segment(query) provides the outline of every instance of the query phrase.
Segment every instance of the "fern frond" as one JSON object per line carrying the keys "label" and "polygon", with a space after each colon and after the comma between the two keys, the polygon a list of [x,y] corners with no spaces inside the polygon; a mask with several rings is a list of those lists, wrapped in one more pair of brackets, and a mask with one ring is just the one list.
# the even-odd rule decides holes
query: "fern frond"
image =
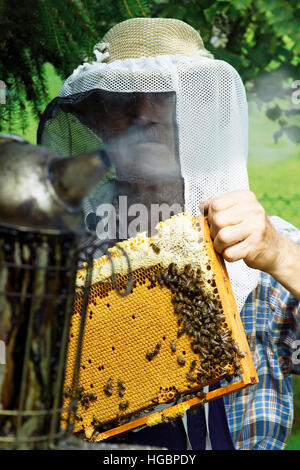
{"label": "fern frond", "polygon": [[149,16],[150,11],[148,6],[146,2],[146,0],[119,0],[118,5],[123,18],[145,17]]}

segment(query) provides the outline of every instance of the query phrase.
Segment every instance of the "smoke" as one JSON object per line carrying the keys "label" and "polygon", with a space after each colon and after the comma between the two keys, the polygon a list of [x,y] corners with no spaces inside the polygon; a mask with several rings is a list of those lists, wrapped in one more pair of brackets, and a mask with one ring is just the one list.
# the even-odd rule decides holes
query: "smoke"
{"label": "smoke", "polygon": [[118,180],[132,182],[147,182],[153,184],[163,181],[169,181],[180,177],[180,171],[179,162],[176,153],[176,144],[174,134],[174,128],[166,125],[157,123],[143,124],[135,122],[126,129],[126,130],[119,134],[106,144],[106,149],[110,157],[116,168]]}
{"label": "smoke", "polygon": [[[294,146],[293,142],[297,142],[297,135],[300,129],[296,130],[299,125],[300,81],[295,81],[291,78],[288,70],[279,70],[265,73],[261,75],[255,83],[247,84],[248,91],[249,113],[249,157],[260,161],[260,163],[269,162],[283,158],[287,159],[287,155],[294,152]],[[281,145],[276,145],[279,141]]]}

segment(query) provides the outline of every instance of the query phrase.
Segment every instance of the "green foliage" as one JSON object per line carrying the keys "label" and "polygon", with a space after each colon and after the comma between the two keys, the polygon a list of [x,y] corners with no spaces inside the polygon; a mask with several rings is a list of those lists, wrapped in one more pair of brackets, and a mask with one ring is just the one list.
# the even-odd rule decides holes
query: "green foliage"
{"label": "green foliage", "polygon": [[[281,135],[286,135],[295,142],[299,141],[297,135],[299,131],[295,118],[300,115],[300,108],[293,106],[291,98],[293,91],[291,84],[300,77],[300,43],[299,38],[300,10],[298,0],[292,0],[288,2],[281,0],[204,0],[171,1],[149,0],[149,5],[156,16],[168,17],[173,16],[189,23],[199,31],[207,47],[213,54],[215,58],[224,60],[232,64],[238,71],[254,99],[267,105],[267,115],[272,119],[276,119],[280,127],[279,131],[273,135],[276,142]],[[276,117],[271,110],[276,108]]]}
{"label": "green foliage", "polygon": [[297,0],[194,0],[26,0],[0,0],[0,50],[5,52],[1,54],[0,71],[0,79],[6,82],[8,90],[13,93],[5,106],[0,104],[0,129],[11,126],[16,120],[26,126],[26,114],[25,99],[29,100],[34,113],[38,118],[47,101],[47,91],[43,71],[43,64],[48,61],[55,67],[59,75],[64,79],[85,59],[91,59],[93,46],[111,26],[125,19],[133,17],[170,17],[185,21],[199,31],[207,47],[217,59],[226,60],[236,68],[254,98],[267,105],[267,115],[272,119],[276,119],[281,127],[274,137],[278,140],[282,135],[286,135],[294,141],[298,142],[295,118],[300,114],[300,110],[291,104],[292,82],[300,78],[300,46],[299,35],[300,9]]}
{"label": "green foliage", "polygon": [[150,11],[147,4],[146,4],[145,0],[118,0],[118,1],[120,12],[124,19],[132,18],[137,17],[146,17],[150,15]]}
{"label": "green foliage", "polygon": [[44,73],[44,63],[48,61],[54,65],[62,77],[69,75],[77,64],[81,62],[92,45],[97,39],[95,26],[90,19],[90,13],[83,2],[68,0],[28,0],[24,3],[17,0],[2,1],[0,5],[0,49],[6,52],[1,54],[0,71],[0,77],[6,84],[8,93],[5,105],[0,105],[0,129],[13,130],[21,124],[22,128],[26,127],[27,117],[26,101],[30,102],[30,107],[36,118],[39,118],[48,100],[48,96]]}

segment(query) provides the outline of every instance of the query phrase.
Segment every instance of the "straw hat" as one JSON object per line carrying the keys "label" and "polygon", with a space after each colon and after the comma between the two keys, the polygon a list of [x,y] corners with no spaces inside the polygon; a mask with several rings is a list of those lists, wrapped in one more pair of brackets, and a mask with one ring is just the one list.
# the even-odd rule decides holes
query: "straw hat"
{"label": "straw hat", "polygon": [[151,57],[159,55],[173,55],[178,54],[188,56],[200,56],[213,58],[212,54],[205,49],[201,36],[193,27],[182,21],[174,19],[162,18],[133,18],[124,21],[116,25],[109,30],[102,39],[103,43],[109,43],[109,56],[106,60],[107,63],[120,59],[147,57]]}

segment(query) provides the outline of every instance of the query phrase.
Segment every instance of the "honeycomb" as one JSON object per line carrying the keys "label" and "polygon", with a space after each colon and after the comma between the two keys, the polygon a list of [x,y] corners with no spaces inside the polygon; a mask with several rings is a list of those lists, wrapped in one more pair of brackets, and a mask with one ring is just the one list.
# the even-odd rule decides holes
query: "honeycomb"
{"label": "honeycomb", "polygon": [[[177,403],[193,396],[207,385],[225,377],[228,382],[242,373],[241,359],[246,353],[242,352],[233,337],[228,315],[223,308],[203,233],[203,219],[192,218],[189,214],[183,213],[159,223],[155,237],[149,238],[143,233],[134,238],[118,244],[126,251],[131,263],[133,282],[130,293],[126,296],[120,296],[114,287],[112,276],[112,264],[107,256],[95,260],[81,355],[79,387],[76,391],[78,402],[74,431],[83,433],[87,439],[94,440],[99,433],[138,418],[140,414],[151,413],[158,404]],[[82,304],[82,299],[79,294],[75,302],[70,333],[65,381],[64,406],[68,406],[71,390]],[[124,291],[129,281],[128,262],[121,249],[114,247],[110,249],[118,290]],[[181,403],[180,413],[153,413],[145,423],[152,425],[180,416],[188,407]],[[78,289],[84,285],[87,269],[81,269],[76,276]]]}

